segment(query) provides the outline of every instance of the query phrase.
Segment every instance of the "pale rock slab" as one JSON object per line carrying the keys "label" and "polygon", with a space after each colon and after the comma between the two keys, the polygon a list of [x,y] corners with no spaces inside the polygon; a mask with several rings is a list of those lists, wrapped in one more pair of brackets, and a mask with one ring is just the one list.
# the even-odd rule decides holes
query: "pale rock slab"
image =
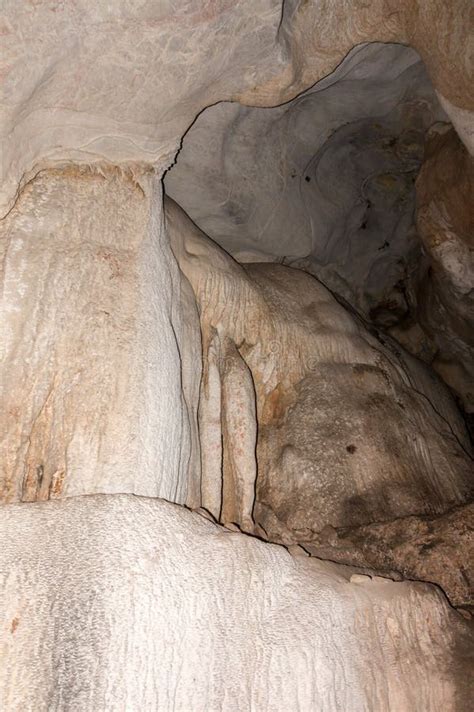
{"label": "pale rock slab", "polygon": [[4,506],[1,515],[0,592],[1,628],[0,705],[10,712],[156,711],[165,712],[230,712],[236,710],[323,712],[407,712],[415,709],[436,712],[467,712],[469,708],[469,645],[472,635],[466,621],[451,609],[440,592],[431,586],[354,576],[354,570],[307,558],[293,557],[284,549],[220,528],[198,515],[160,500],[121,495],[93,496],[60,501]]}

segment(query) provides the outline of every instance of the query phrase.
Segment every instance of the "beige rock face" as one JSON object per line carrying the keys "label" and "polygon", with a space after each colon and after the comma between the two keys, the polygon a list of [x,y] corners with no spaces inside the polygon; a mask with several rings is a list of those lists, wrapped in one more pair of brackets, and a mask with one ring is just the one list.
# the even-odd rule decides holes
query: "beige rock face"
{"label": "beige rock face", "polygon": [[414,183],[422,162],[426,130],[435,122],[447,121],[420,57],[413,49],[393,44],[374,43],[354,48],[335,71],[289,103],[272,108],[251,108],[227,101],[204,110],[185,136],[175,166],[165,175],[165,191],[182,206],[203,231],[241,262],[274,261],[304,269],[317,277],[367,319],[385,328],[403,319],[417,298],[413,295],[424,267],[420,240],[417,235],[414,216],[416,197]]}
{"label": "beige rock face", "polygon": [[[371,336],[317,280],[299,271],[276,265],[248,265],[245,269],[205,236],[171,200],[166,202],[167,227],[178,262],[196,293],[203,335],[204,375],[200,419],[203,449],[206,453],[202,481],[212,481],[214,494],[219,476],[238,484],[223,490],[220,498],[203,499],[203,505],[216,517],[248,527],[252,513],[251,500],[246,494],[254,485],[257,468],[255,518],[270,539],[291,543],[329,526],[355,526],[412,514],[438,513],[466,501],[470,494],[472,463],[466,431],[446,388],[411,357]],[[255,411],[258,423],[258,437],[255,441]]]}
{"label": "beige rock face", "polygon": [[471,628],[434,587],[413,583],[399,583],[357,575],[353,570],[306,558],[294,558],[284,549],[220,528],[194,513],[159,500],[121,495],[95,496],[58,501],[5,506],[0,521],[0,607],[2,611],[2,665],[0,669],[0,706],[10,712],[29,710],[158,710],[162,711],[255,710],[262,712],[305,710],[366,712],[469,710]]}
{"label": "beige rock face", "polygon": [[127,492],[164,498],[197,506],[200,480],[196,420],[200,365],[200,336],[194,299],[186,292],[161,227],[161,185],[148,173],[136,179],[117,170],[98,171],[71,167],[40,172],[24,189],[13,209],[1,224],[2,274],[1,339],[1,488],[3,501],[32,501],[99,492]]}
{"label": "beige rock face", "polygon": [[[251,108],[230,102],[214,105],[201,114],[186,135],[175,166],[165,175],[166,190],[205,232],[241,262],[278,261],[312,273],[375,327],[387,331],[408,350],[434,367],[454,391],[466,412],[472,411],[472,334],[474,330],[472,292],[472,159],[456,135],[441,147],[430,146],[430,126],[437,132],[449,130],[448,116],[442,107],[418,53],[402,45],[373,43],[354,48],[336,70],[287,104],[271,108]],[[465,111],[455,125],[467,146],[474,123]],[[416,181],[425,157],[425,167]]]}

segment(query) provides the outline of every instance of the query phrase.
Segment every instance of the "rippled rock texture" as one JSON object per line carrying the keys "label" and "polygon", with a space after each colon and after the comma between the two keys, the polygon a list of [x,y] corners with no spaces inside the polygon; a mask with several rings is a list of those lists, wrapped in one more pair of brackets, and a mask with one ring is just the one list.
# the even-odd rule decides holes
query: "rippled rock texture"
{"label": "rippled rock texture", "polygon": [[96,496],[5,507],[1,517],[0,594],[3,663],[0,669],[0,704],[10,712],[29,710],[257,710],[261,712],[296,710],[410,710],[420,708],[436,712],[469,708],[469,647],[472,637],[468,624],[432,586],[361,576],[352,570],[307,558],[294,558],[285,550],[221,528],[190,512],[160,500],[121,495]]}

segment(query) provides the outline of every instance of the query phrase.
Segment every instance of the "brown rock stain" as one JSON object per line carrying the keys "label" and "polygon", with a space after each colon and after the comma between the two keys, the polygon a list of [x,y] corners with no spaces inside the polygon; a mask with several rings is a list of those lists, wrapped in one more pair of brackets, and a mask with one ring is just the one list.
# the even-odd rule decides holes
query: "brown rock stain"
{"label": "brown rock stain", "polygon": [[11,634],[14,634],[20,622],[20,620],[18,617],[14,617],[12,620],[11,624],[10,629]]}
{"label": "brown rock stain", "polygon": [[113,252],[104,248],[100,248],[97,252],[97,256],[108,264],[110,268],[111,272],[109,279],[113,279],[119,277],[121,274],[121,265],[119,260],[117,256],[113,254]]}
{"label": "brown rock stain", "polygon": [[152,172],[153,169],[148,165],[140,163],[131,163],[122,166],[103,163],[83,164],[63,163],[65,164],[53,167],[46,167],[36,174],[35,179],[41,173],[45,171],[52,176],[58,176],[62,178],[68,178],[84,180],[105,180],[113,178],[117,178],[121,180],[128,180],[135,188],[143,193],[143,190],[138,181],[141,176]]}
{"label": "brown rock stain", "polygon": [[285,383],[280,382],[269,394],[264,397],[264,404],[262,416],[262,424],[267,424],[278,421],[282,419],[288,407],[290,400],[290,395],[288,387]]}
{"label": "brown rock stain", "polygon": [[[57,407],[57,378],[54,377],[43,404],[33,421],[30,432],[28,447],[25,460],[25,473],[22,486],[21,501],[27,502],[40,501],[47,501],[50,497],[50,489],[52,485],[52,479],[57,473],[62,471],[61,462],[61,454],[55,451],[58,437],[57,426],[55,419],[55,411]],[[62,481],[58,486],[62,488]]]}
{"label": "brown rock stain", "polygon": [[58,470],[53,476],[51,482],[49,494],[50,499],[54,499],[60,497],[62,493],[65,477],[65,470]]}

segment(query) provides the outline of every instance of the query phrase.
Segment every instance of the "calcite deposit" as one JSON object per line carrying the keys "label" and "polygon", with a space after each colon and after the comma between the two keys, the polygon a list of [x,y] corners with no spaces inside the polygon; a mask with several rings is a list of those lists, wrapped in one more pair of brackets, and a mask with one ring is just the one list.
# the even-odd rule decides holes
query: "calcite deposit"
{"label": "calcite deposit", "polygon": [[473,10],[471,0],[375,0],[369,3],[350,0],[2,0],[0,15],[0,701],[1,712],[191,712],[340,712],[470,712],[472,652],[472,517],[473,303]]}
{"label": "calcite deposit", "polygon": [[38,501],[82,494],[127,492],[147,496],[155,496],[198,507],[200,457],[196,429],[197,389],[200,378],[199,324],[194,299],[190,304],[161,222],[161,186],[151,172],[138,177],[115,170],[64,167],[40,171],[25,187],[14,207],[0,225],[3,270],[2,331],[1,491],[2,501]]}
{"label": "calcite deposit", "polygon": [[469,708],[470,699],[469,668],[472,637],[468,623],[450,607],[440,592],[431,586],[363,576],[350,569],[308,558],[292,557],[286,550],[216,526],[198,515],[160,500],[121,495],[99,495],[38,504],[8,505],[1,521],[2,565],[6,570],[1,592],[3,664],[0,669],[1,709],[19,710],[257,710],[261,712],[296,710],[429,710],[434,712]]}

